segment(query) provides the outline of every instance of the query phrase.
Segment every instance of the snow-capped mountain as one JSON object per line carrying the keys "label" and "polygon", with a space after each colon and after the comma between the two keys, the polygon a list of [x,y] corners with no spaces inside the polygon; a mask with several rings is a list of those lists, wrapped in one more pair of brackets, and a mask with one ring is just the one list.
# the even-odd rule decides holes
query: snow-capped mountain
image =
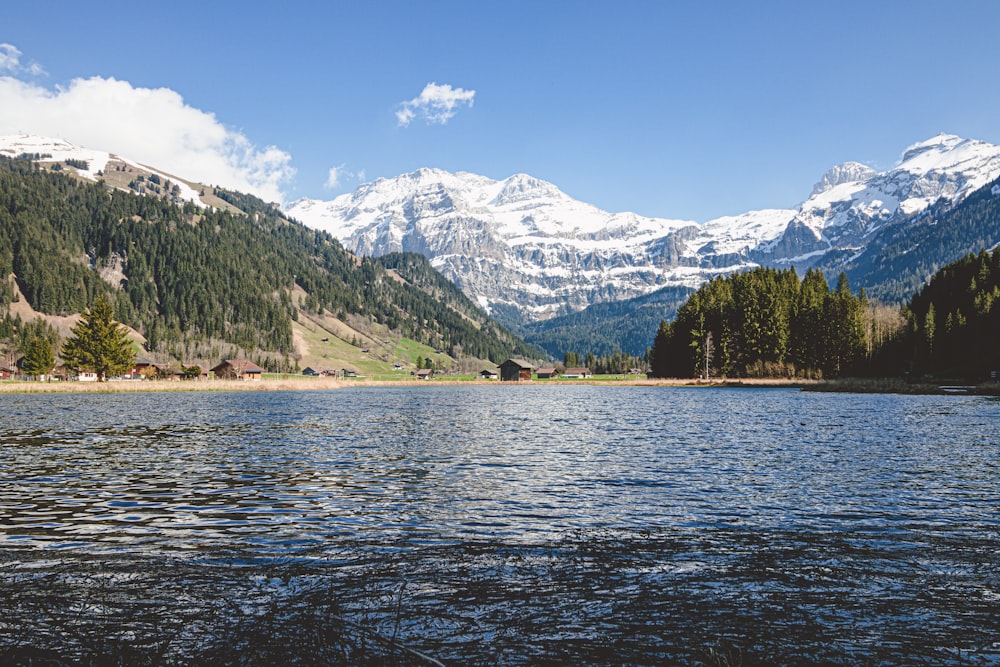
{"label": "snow-capped mountain", "polygon": [[[188,183],[176,177],[126,158],[104,151],[80,147],[61,139],[27,134],[0,136],[0,155],[11,158],[28,155],[41,165],[58,165],[62,168],[75,170],[78,175],[89,180],[108,180],[112,172],[120,171],[122,184],[140,176],[144,180],[155,174],[162,183],[170,182],[175,198],[180,201],[189,201],[203,206],[197,191]],[[146,187],[136,186],[140,192]]]}
{"label": "snow-capped mountain", "polygon": [[818,256],[835,249],[863,249],[866,241],[887,224],[922,211],[942,198],[956,202],[1000,176],[1000,147],[979,141],[943,134],[911,146],[893,169],[879,173],[852,162],[831,169],[814,188],[812,196],[801,205],[783,235],[770,244],[765,242],[752,255],[762,263],[803,263],[811,256]]}
{"label": "snow-capped mountain", "polygon": [[[1000,176],[1000,146],[943,134],[909,147],[894,167],[881,173],[855,161],[836,166],[821,177],[806,200],[795,209],[767,209],[711,220],[705,223],[607,212],[569,197],[552,184],[521,173],[500,181],[469,173],[423,169],[391,179],[379,179],[331,201],[299,200],[287,208],[287,213],[310,226],[328,231],[359,255],[378,255],[401,250],[420,252],[483,307],[507,320],[535,321],[598,303],[640,296],[668,286],[695,287],[713,276],[758,266],[831,266],[831,257],[859,258],[879,233],[942,200],[955,203]],[[43,165],[75,171],[80,177],[105,181],[109,186],[156,193],[149,183],[169,184],[171,199],[205,205],[226,205],[199,197],[196,184],[109,152],[78,147],[62,140],[30,135],[0,136],[0,156],[15,157],[27,154]]]}
{"label": "snow-capped mountain", "polygon": [[672,285],[696,286],[712,276],[760,265],[808,267],[832,251],[863,251],[865,242],[883,226],[920,211],[942,198],[956,201],[1000,176],[1000,146],[943,134],[908,148],[896,166],[882,173],[854,161],[837,166],[825,173],[799,208],[752,211],[699,224],[692,221],[642,217],[631,213],[609,213],[569,197],[552,184],[521,174],[499,181],[472,174],[423,169],[391,179],[380,179],[330,201],[300,199],[287,208],[288,214],[312,227],[329,231],[357,254],[378,255],[396,251],[415,251],[430,257],[433,265],[486,308],[509,313],[513,307],[527,322],[599,302],[626,299]]}

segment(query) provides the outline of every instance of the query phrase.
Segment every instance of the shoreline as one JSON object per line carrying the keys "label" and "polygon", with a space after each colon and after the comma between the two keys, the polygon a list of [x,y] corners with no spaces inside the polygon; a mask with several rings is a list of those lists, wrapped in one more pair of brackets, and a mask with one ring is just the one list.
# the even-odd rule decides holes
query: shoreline
{"label": "shoreline", "polygon": [[427,381],[412,378],[379,380],[322,378],[288,376],[262,379],[258,381],[224,380],[158,380],[91,382],[65,381],[52,382],[30,381],[0,381],[0,394],[89,393],[222,392],[271,391],[330,391],[354,387],[417,387],[454,386],[549,387],[582,386],[712,388],[780,388],[822,393],[860,393],[1000,396],[1000,383],[977,384],[910,383],[898,378],[846,378],[830,380],[818,380],[775,378],[738,378],[713,380],[674,378],[649,379],[641,377],[613,379],[546,379],[527,382],[501,382],[497,380],[440,377]]}
{"label": "shoreline", "polygon": [[60,381],[54,382],[28,381],[7,381],[0,383],[0,394],[73,393],[145,393],[168,392],[210,392],[334,390],[347,386],[345,382],[331,378],[302,378],[290,377],[253,381],[231,380],[134,380],[99,382]]}
{"label": "shoreline", "polygon": [[495,386],[500,387],[555,386],[662,386],[704,388],[744,387],[751,388],[803,388],[817,381],[762,378],[709,380],[691,379],[649,379],[645,378],[611,379],[533,380],[529,382],[502,382],[495,380],[438,378],[428,381],[412,379],[377,380],[347,380],[331,378],[313,378],[291,376],[279,378],[267,378],[257,381],[227,380],[137,380],[98,382],[60,381],[54,382],[30,381],[0,381],[0,394],[77,393],[223,392],[234,391],[318,391],[335,390],[353,387],[379,387],[402,386],[423,387],[446,386]]}

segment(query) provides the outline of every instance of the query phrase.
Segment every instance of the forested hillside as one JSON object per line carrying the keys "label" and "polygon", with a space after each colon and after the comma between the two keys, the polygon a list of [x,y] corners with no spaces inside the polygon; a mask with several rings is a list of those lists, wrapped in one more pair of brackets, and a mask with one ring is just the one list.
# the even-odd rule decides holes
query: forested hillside
{"label": "forested hillside", "polygon": [[[334,238],[283,218],[279,210],[251,196],[219,191],[219,197],[250,212],[246,215],[199,207],[191,203],[180,206],[155,197],[141,196],[37,168],[28,160],[0,160],[0,316],[16,294],[11,278],[34,310],[53,316],[82,312],[101,293],[113,301],[117,318],[142,334],[150,351],[170,351],[174,356],[203,357],[240,349],[274,369],[291,369],[296,362],[291,323],[304,313],[328,312],[342,319],[359,316],[403,336],[449,352],[457,345],[468,354],[498,360],[509,355],[530,355],[534,351],[513,335],[492,323],[476,306],[456,292],[441,300],[442,289],[401,279],[377,260],[361,259],[345,251]],[[427,263],[423,258],[408,260],[415,266]]]}
{"label": "forested hillside", "polygon": [[667,287],[650,294],[626,300],[594,304],[581,311],[549,319],[527,324],[523,334],[527,341],[543,349],[556,358],[563,356],[567,351],[576,352],[582,358],[589,354],[601,357],[612,355],[617,351],[634,356],[644,356],[649,345],[649,333],[663,319],[672,319],[677,309],[694,290],[684,287]]}
{"label": "forested hillside", "polygon": [[909,324],[906,335],[899,343],[903,352],[909,352],[914,364],[913,373],[947,375],[980,380],[988,379],[990,372],[1000,370],[1000,247],[990,252],[984,250],[945,267],[912,299],[905,311]]}
{"label": "forested hillside", "polygon": [[861,371],[902,328],[903,320],[896,309],[872,306],[863,294],[853,295],[844,274],[832,290],[820,271],[810,269],[801,281],[793,270],[761,269],[714,279],[704,285],[679,309],[676,319],[671,323],[661,322],[650,355],[652,374],[661,377],[687,377],[706,374],[739,377],[828,377]]}
{"label": "forested hillside", "polygon": [[857,296],[851,293],[844,273],[831,291],[821,271],[810,269],[801,282],[793,270],[761,269],[712,280],[701,288],[680,309],[673,323],[661,322],[649,357],[653,373],[659,377],[704,375],[753,376],[818,377],[862,375],[952,378],[976,382],[989,380],[1000,365],[1000,248],[969,255],[939,270],[908,304],[900,308],[870,303],[862,290]]}

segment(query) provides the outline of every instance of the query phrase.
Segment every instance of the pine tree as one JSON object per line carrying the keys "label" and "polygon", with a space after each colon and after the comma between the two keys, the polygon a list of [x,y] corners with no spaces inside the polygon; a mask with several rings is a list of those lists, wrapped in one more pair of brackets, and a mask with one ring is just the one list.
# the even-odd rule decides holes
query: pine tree
{"label": "pine tree", "polygon": [[89,371],[97,373],[102,382],[109,376],[125,373],[135,362],[135,352],[127,336],[127,330],[113,319],[114,307],[104,296],[98,298],[92,307],[84,313],[82,320],[75,325],[71,331],[73,336],[64,343],[62,353],[67,365],[79,371]]}
{"label": "pine tree", "polygon": [[33,376],[44,376],[50,373],[55,363],[55,356],[50,341],[42,336],[35,335],[29,338],[23,346],[22,370],[25,374]]}

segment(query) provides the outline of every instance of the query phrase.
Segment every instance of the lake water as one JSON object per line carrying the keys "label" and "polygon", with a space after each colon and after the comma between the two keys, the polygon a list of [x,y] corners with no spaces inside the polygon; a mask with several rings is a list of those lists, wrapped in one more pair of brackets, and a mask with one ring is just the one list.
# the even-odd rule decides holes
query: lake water
{"label": "lake water", "polygon": [[[816,394],[782,389],[716,389],[539,385],[524,386],[436,386],[354,388],[329,392],[0,395],[0,657],[17,647],[73,657],[157,650],[158,664],[206,661],[226,647],[252,659],[319,645],[317,631],[331,624],[407,664],[422,664],[415,651],[447,664],[722,664],[727,657],[748,664],[1000,664],[1000,401],[980,397]],[[340,647],[335,657],[345,663],[368,660],[362,649]]]}

